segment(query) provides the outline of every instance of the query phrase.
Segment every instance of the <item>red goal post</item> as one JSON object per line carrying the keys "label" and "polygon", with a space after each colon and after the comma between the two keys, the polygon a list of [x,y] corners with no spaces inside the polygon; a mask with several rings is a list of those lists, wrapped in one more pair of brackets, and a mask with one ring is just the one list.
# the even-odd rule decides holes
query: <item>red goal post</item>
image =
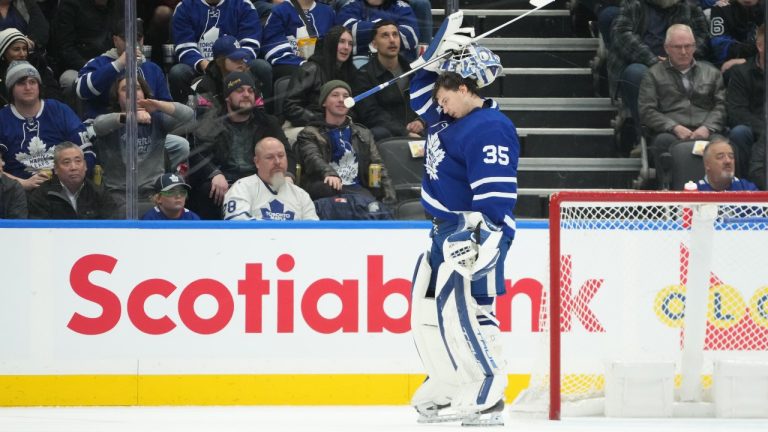
{"label": "red goal post", "polygon": [[[560,419],[563,394],[562,353],[562,297],[564,260],[563,241],[588,242],[593,233],[598,232],[595,241],[604,246],[605,235],[632,236],[626,240],[630,245],[647,233],[656,239],[651,240],[654,245],[666,242],[665,237],[676,237],[668,241],[670,248],[679,248],[680,256],[691,251],[692,244],[699,244],[699,250],[712,249],[712,234],[739,232],[736,241],[768,234],[768,192],[663,192],[641,191],[562,191],[550,196],[549,217],[550,261],[550,286],[559,289],[550,289],[548,302],[549,311],[543,310],[542,316],[553,318],[541,329],[556,329],[560,331],[549,331],[548,412],[549,419]],[[686,318],[685,330],[680,324],[680,351],[691,350],[694,343],[686,343],[683,334],[691,339],[696,332],[693,327],[702,327],[701,333],[708,332],[704,324],[694,326]],[[679,286],[683,291],[686,285],[692,286],[696,275],[686,273],[696,263],[685,261],[685,266],[679,264],[681,277]],[[678,296],[687,308],[679,310],[679,316],[685,311],[693,318],[693,290]],[[682,375],[683,387],[689,382],[695,388],[698,384],[699,370],[695,371],[696,379],[686,379],[684,370],[678,365],[678,375]],[[648,255],[665,255],[659,246],[651,246]],[[588,232],[575,240],[568,240],[572,230]],[[705,268],[708,279],[707,286],[712,287],[714,274],[711,268]],[[704,232],[705,243],[697,239],[701,234],[691,235],[693,231]],[[699,221],[707,218],[704,212],[710,215],[706,222],[695,222],[699,228],[694,229],[693,218]],[[768,351],[763,347],[758,354],[764,360]],[[710,266],[711,260],[698,262],[697,266]],[[667,300],[661,305],[669,309],[674,301]],[[708,255],[694,250],[693,256]],[[568,256],[566,269],[570,271],[571,262]],[[532,373],[531,390],[537,377]],[[642,243],[629,249],[643,249]],[[722,348],[730,353],[740,349]],[[744,246],[750,255],[748,239]],[[623,251],[620,247],[614,254],[621,255]],[[732,346],[722,342],[718,347]],[[768,286],[768,278],[763,283]]]}

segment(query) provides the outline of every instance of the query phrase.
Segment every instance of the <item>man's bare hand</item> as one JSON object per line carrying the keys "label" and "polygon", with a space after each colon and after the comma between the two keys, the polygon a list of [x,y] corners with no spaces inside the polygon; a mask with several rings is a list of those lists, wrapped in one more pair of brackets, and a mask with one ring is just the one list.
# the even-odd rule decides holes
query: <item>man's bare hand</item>
{"label": "man's bare hand", "polygon": [[324,183],[329,185],[332,189],[337,190],[341,190],[342,186],[342,182],[340,178],[335,176],[328,176],[324,178]]}
{"label": "man's bare hand", "polygon": [[216,205],[222,205],[224,198],[229,186],[227,180],[222,174],[218,174],[211,179],[211,188],[209,196],[213,200]]}

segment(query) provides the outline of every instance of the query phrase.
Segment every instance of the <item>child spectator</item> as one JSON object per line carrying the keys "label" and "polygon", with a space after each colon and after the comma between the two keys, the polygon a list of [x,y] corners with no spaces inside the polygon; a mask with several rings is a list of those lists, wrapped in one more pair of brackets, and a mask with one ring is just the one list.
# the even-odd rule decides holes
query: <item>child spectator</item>
{"label": "child spectator", "polygon": [[181,177],[172,173],[167,173],[158,177],[154,185],[155,193],[153,198],[156,205],[142,216],[142,220],[200,220],[199,216],[195,213],[185,208],[186,200],[191,187],[185,183]]}

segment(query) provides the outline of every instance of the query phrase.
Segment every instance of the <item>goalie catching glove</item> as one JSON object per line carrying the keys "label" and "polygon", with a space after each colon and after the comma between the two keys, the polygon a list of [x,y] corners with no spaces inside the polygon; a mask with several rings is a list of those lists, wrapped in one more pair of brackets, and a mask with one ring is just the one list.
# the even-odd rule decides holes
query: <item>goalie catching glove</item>
{"label": "goalie catching glove", "polygon": [[459,214],[458,228],[455,233],[447,237],[443,244],[444,263],[464,277],[475,281],[481,279],[489,272],[495,268],[500,252],[498,247],[503,232],[484,215],[478,212]]}

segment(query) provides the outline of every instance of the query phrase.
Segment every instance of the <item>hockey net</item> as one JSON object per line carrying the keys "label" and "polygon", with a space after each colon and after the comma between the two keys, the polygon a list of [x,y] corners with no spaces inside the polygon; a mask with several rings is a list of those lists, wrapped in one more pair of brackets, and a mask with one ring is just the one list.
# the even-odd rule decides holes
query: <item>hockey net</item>
{"label": "hockey net", "polygon": [[768,361],[768,193],[632,192],[561,192],[552,196],[550,203],[550,287],[556,287],[544,295],[539,326],[541,350],[528,388],[519,395],[511,411],[547,413],[551,419],[574,415],[598,415],[602,414],[606,363],[617,361],[669,361],[675,364],[675,390],[677,399],[707,401],[711,385],[713,362],[719,359]]}

